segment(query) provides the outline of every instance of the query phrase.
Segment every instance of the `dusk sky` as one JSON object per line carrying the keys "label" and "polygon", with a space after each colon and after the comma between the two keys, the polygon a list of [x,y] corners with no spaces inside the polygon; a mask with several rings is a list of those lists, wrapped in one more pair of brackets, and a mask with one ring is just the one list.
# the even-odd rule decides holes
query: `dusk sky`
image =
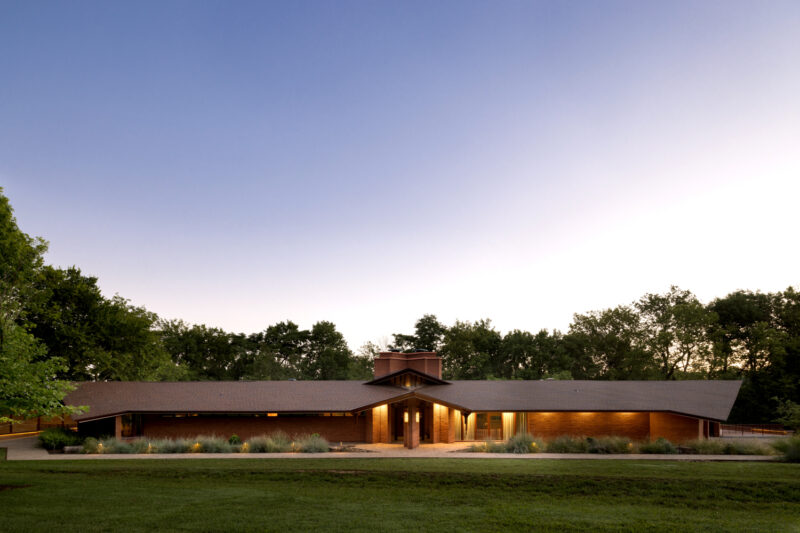
{"label": "dusk sky", "polygon": [[800,1],[604,2],[340,1],[260,2],[29,2],[0,0],[0,182],[23,231],[49,240],[48,262],[96,276],[105,295],[119,294],[163,316],[249,334],[286,319],[308,328],[321,319],[334,322],[354,350],[367,341],[383,341],[396,332],[413,332],[414,321],[429,312],[445,322],[491,318],[499,330],[567,329],[573,313],[612,307],[677,284],[706,302],[736,289],[774,291],[800,285]]}

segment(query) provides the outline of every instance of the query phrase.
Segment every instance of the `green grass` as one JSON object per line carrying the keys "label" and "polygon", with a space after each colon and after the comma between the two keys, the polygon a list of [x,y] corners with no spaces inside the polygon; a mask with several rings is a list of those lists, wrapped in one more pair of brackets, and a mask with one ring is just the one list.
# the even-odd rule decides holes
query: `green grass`
{"label": "green grass", "polygon": [[800,465],[781,463],[696,463],[648,461],[433,459],[255,459],[42,461],[0,462],[0,507],[14,512],[4,513],[2,531],[56,530],[61,531],[416,531],[530,530],[549,531],[591,530],[596,531],[800,531]]}

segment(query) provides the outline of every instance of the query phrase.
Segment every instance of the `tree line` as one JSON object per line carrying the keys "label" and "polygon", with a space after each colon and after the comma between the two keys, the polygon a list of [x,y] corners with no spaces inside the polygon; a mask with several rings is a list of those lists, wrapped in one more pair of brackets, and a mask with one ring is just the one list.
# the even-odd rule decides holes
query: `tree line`
{"label": "tree line", "polygon": [[674,286],[664,294],[645,294],[638,301],[608,309],[575,315],[567,331],[552,330],[499,332],[488,319],[443,324],[433,315],[424,315],[416,322],[414,333],[395,333],[389,347],[369,343],[354,353],[334,324],[323,320],[304,330],[290,320],[267,326],[262,332],[246,334],[161,318],[119,296],[105,297],[97,286],[97,279],[73,267],[64,269],[46,265],[43,258],[48,243],[23,233],[18,227],[11,207],[0,187],[0,416],[57,412],[69,382],[104,380],[201,380],[370,379],[372,363],[380,349],[431,350],[441,354],[445,379],[603,379],[607,380],[694,379],[743,379],[743,387],[731,420],[768,422],[795,409],[800,401],[800,295],[793,287],[777,293],[737,291],[703,305],[691,292]]}

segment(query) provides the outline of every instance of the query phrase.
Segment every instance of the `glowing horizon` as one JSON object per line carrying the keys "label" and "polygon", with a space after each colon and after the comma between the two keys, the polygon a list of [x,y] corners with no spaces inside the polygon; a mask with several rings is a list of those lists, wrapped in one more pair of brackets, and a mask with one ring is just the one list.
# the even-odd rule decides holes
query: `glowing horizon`
{"label": "glowing horizon", "polygon": [[616,306],[679,284],[706,302],[738,289],[776,291],[799,285],[796,200],[800,195],[800,66],[800,4],[774,1],[660,5],[621,1],[573,6],[558,2],[488,5],[475,2],[378,4],[355,2],[286,5],[243,2],[232,9],[201,2],[12,6],[0,20],[0,179],[23,231],[49,240],[48,262],[98,277],[105,295],[117,293],[165,317],[249,334],[286,319],[309,329],[316,321],[331,320],[353,348],[412,330],[416,319],[429,312],[445,323],[490,318],[500,331],[566,329],[574,314]]}

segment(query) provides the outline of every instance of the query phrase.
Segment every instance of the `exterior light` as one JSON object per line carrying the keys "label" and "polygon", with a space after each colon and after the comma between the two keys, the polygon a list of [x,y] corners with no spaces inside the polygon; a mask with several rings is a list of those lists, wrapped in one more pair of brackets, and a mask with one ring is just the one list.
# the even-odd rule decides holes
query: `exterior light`
{"label": "exterior light", "polygon": [[419,423],[420,419],[420,415],[419,411],[416,411],[415,414],[415,422],[418,423]]}
{"label": "exterior light", "polygon": [[277,417],[278,415],[278,413],[267,413],[267,416],[270,417]]}
{"label": "exterior light", "polygon": [[406,410],[404,413],[404,423],[408,423],[409,420],[408,413]]}

